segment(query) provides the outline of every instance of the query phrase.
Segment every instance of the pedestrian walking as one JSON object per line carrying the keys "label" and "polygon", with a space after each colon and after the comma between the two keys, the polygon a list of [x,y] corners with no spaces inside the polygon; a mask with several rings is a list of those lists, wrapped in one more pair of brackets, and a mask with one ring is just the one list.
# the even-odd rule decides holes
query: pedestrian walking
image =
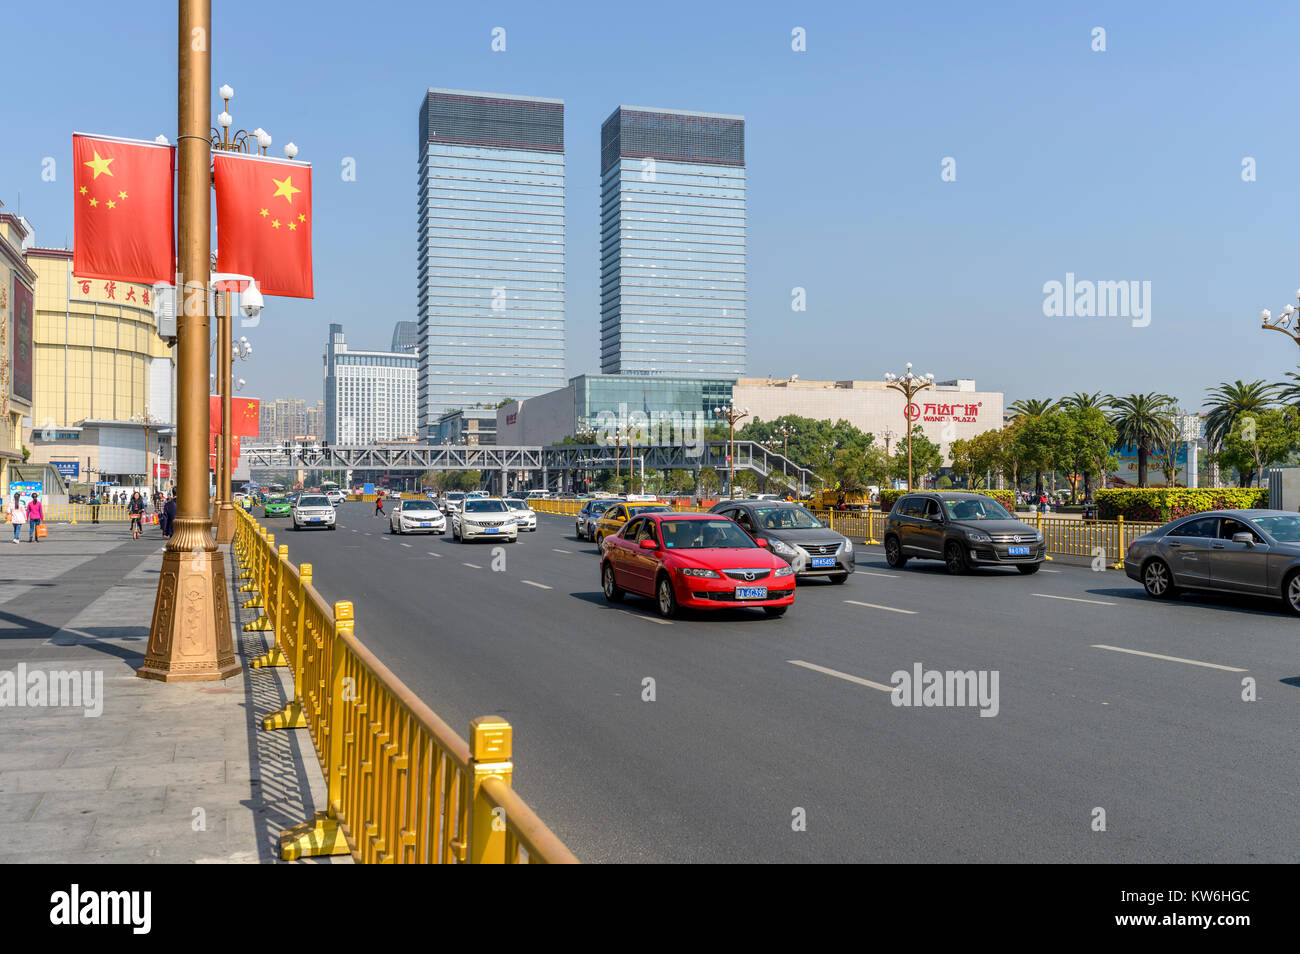
{"label": "pedestrian walking", "polygon": [[164,535],[169,538],[172,534],[177,508],[174,494],[168,496],[164,508],[164,516],[165,526]]}
{"label": "pedestrian walking", "polygon": [[140,494],[137,490],[133,495],[128,506],[128,513],[131,519],[131,531],[133,540],[138,539],[142,533],[142,521],[144,510],[144,503]]}
{"label": "pedestrian walking", "polygon": [[26,520],[26,508],[19,493],[15,493],[12,504],[8,511],[8,519],[13,528],[12,544],[19,544],[22,527]]}
{"label": "pedestrian walking", "polygon": [[38,542],[37,531],[43,520],[43,508],[39,498],[39,493],[33,492],[31,501],[27,507],[26,513],[28,528],[28,543]]}
{"label": "pedestrian walking", "polygon": [[98,492],[92,492],[90,499],[90,503],[92,519],[92,523],[98,524],[99,519],[100,498]]}
{"label": "pedestrian walking", "polygon": [[379,517],[385,514],[383,507],[383,494],[381,490],[376,496],[374,517]]}

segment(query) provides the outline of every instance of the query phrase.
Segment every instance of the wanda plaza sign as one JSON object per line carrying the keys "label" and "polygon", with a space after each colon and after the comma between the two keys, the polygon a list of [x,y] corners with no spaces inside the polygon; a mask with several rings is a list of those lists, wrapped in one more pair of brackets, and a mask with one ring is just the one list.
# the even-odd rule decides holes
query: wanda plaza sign
{"label": "wanda plaza sign", "polygon": [[906,410],[906,416],[909,421],[972,423],[976,423],[982,402],[972,403],[935,403],[920,405],[913,403],[909,404]]}

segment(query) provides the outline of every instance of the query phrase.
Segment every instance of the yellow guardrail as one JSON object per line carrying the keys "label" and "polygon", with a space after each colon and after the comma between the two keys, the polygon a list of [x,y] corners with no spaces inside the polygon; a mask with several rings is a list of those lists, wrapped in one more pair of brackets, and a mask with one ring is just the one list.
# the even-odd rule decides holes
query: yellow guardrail
{"label": "yellow guardrail", "polygon": [[462,739],[356,638],[353,604],[342,600],[331,605],[313,588],[311,564],[296,566],[251,515],[239,510],[234,547],[244,591],[253,595],[243,606],[263,610],[245,629],[274,631],[274,647],[251,664],[255,667],[286,666],[292,671],[294,694],[287,706],[263,719],[263,729],[307,728],[327,782],[327,809],[301,825],[280,834],[281,858],[350,853],[360,863],[577,863],[577,859],[511,788],[513,729],[507,721],[491,715],[472,720],[469,743]]}
{"label": "yellow guardrail", "polygon": [[[100,522],[119,521],[129,520],[126,504],[103,504],[95,505],[78,503],[76,504],[56,504],[46,506],[44,520],[48,523],[68,523],[91,522],[96,519]],[[98,509],[98,514],[93,513]]]}

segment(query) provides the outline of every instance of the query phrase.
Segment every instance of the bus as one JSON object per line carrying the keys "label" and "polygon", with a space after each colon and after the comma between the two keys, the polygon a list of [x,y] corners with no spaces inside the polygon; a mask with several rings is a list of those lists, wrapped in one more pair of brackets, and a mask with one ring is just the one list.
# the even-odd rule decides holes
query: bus
{"label": "bus", "polygon": [[332,491],[340,490],[340,486],[337,482],[329,481],[322,481],[319,486],[319,491],[322,493],[328,493]]}

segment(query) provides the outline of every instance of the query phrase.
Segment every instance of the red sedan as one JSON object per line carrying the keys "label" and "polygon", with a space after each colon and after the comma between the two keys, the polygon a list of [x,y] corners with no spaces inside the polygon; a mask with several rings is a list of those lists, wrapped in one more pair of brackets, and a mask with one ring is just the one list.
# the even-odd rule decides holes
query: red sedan
{"label": "red sedan", "polygon": [[671,617],[682,607],[705,609],[744,606],[760,606],[769,617],[781,617],[794,600],[795,579],[792,567],[754,540],[731,519],[712,514],[657,512],[634,517],[617,532],[606,537],[602,544],[601,573],[603,592],[610,602],[620,601],[627,592],[653,598],[660,616]]}

